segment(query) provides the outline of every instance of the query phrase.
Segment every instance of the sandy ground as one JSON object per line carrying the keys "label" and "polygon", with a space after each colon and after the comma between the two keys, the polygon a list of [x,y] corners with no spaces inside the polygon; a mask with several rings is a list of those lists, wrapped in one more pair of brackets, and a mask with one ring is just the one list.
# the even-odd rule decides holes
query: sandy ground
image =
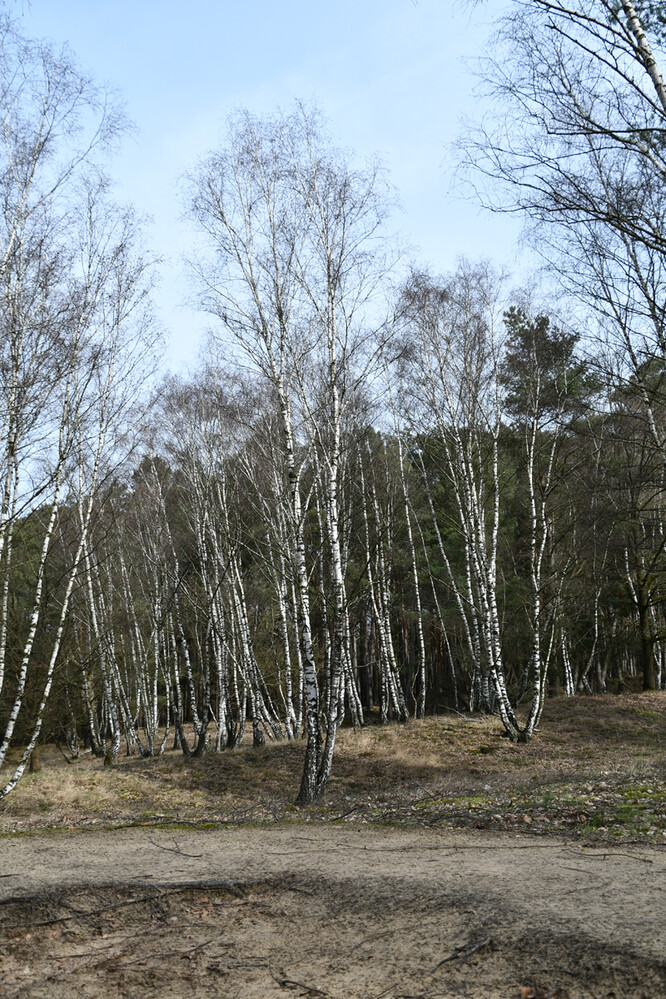
{"label": "sandy ground", "polygon": [[0,840],[0,994],[9,997],[225,997],[261,998],[328,995],[332,999],[425,999],[460,996],[476,999],[597,999],[666,996],[666,849],[646,846],[586,847],[577,842],[483,833],[294,824],[195,831],[143,829],[7,837]]}

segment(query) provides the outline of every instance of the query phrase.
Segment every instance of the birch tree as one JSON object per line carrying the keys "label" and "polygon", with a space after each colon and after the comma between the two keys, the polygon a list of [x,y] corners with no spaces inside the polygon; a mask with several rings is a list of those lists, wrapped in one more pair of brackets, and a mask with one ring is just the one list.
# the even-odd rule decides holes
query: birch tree
{"label": "birch tree", "polygon": [[[212,257],[196,264],[204,307],[221,321],[222,336],[232,340],[273,388],[280,411],[283,455],[294,549],[290,553],[297,582],[300,646],[305,691],[307,742],[299,802],[305,804],[323,795],[332,764],[345,640],[345,592],[340,541],[339,494],[342,420],[348,392],[352,347],[359,357],[370,340],[360,321],[384,268],[378,261],[383,209],[381,179],[376,170],[356,171],[327,142],[315,117],[300,107],[292,114],[258,121],[245,112],[230,123],[226,148],[209,156],[193,179],[192,214],[209,241]],[[304,541],[303,457],[315,447],[325,474],[326,523],[333,597],[331,692],[335,710],[326,721],[323,743],[319,719],[319,685],[310,618],[309,572]]]}
{"label": "birch tree", "polygon": [[[14,789],[38,740],[59,657],[73,589],[84,558],[97,488],[129,443],[128,408],[136,399],[136,382],[150,327],[146,307],[149,279],[139,248],[136,219],[111,203],[96,159],[118,134],[123,120],[109,105],[105,94],[79,73],[69,60],[21,38],[6,18],[0,26],[0,87],[2,94],[2,166],[0,170],[0,306],[2,321],[0,422],[2,426],[0,525],[0,696],[6,708],[0,744],[0,766],[6,763],[8,751],[20,727],[26,747],[0,791],[0,798]],[[18,528],[29,520],[39,540],[21,633],[9,636],[9,604],[16,577],[15,546]],[[57,595],[46,585],[65,508],[76,513],[67,519],[72,530]],[[24,723],[27,690],[34,705],[28,725]]]}
{"label": "birch tree", "polygon": [[489,179],[479,183],[484,201],[501,210],[524,212],[533,245],[588,312],[592,355],[617,393],[631,386],[660,462],[666,461],[666,440],[651,372],[663,363],[666,347],[666,242],[665,153],[666,93],[663,65],[665,35],[662,4],[647,0],[578,0],[569,4],[556,0],[514,1],[500,25],[498,53],[489,61],[488,87],[501,104],[501,112],[466,140],[467,161],[477,181],[482,173]]}
{"label": "birch tree", "polygon": [[607,370],[624,383],[631,380],[641,393],[655,448],[666,456],[663,430],[652,409],[649,386],[641,381],[647,360],[665,357],[665,302],[666,160],[663,133],[666,116],[666,90],[663,73],[664,22],[660,3],[625,0],[578,0],[569,4],[555,0],[514,0],[499,26],[497,51],[487,63],[488,90],[497,100],[497,112],[464,140],[465,156],[474,184],[484,202],[495,209],[523,212],[533,247],[591,313],[594,337],[605,349],[593,348],[598,361],[607,350],[611,361]]}
{"label": "birch tree", "polygon": [[[522,309],[511,307],[505,315],[507,343],[501,380],[507,391],[505,407],[520,435],[523,454],[519,465],[521,498],[527,508],[529,549],[528,566],[530,599],[526,608],[531,648],[524,674],[524,687],[531,690],[530,708],[525,726],[525,738],[530,738],[543,710],[547,689],[548,671],[556,652],[561,610],[562,589],[575,561],[558,535],[570,527],[558,507],[558,489],[567,470],[562,458],[566,435],[571,432],[575,418],[586,412],[596,385],[584,362],[574,354],[579,337],[556,326],[544,314],[532,318]],[[566,492],[559,502],[567,503]]]}
{"label": "birch tree", "polygon": [[[108,661],[109,647],[101,653],[100,608],[95,599],[95,568],[91,562],[90,533],[98,489],[134,443],[128,416],[136,414],[137,386],[144,376],[141,359],[150,337],[150,319],[146,311],[147,277],[145,264],[134,248],[134,221],[103,202],[103,193],[96,187],[89,189],[78,213],[84,224],[68,280],[58,288],[58,320],[47,323],[49,335],[56,338],[51,350],[59,359],[59,369],[46,401],[32,393],[40,389],[38,380],[20,396],[22,405],[35,406],[30,431],[41,433],[38,451],[26,436],[21,439],[21,461],[14,454],[5,474],[12,487],[5,520],[3,563],[2,659],[12,670],[1,678],[8,682],[2,692],[11,705],[0,752],[0,762],[6,759],[29,682],[38,685],[37,705],[24,753],[0,795],[10,792],[18,781],[37,742],[61,649],[73,591],[80,572],[84,575],[93,632],[105,666],[105,699],[112,718],[115,710],[111,687],[115,664]],[[41,525],[41,549],[35,571],[29,620],[20,640],[20,660],[7,661],[7,597],[12,587],[14,531],[19,521],[18,507],[34,505],[39,495],[39,507],[28,516]],[[54,555],[56,532],[66,509],[69,528],[67,542],[59,545],[57,555],[62,581],[55,597],[54,617],[47,621],[45,583]],[[35,362],[30,335],[33,316],[23,311],[18,316],[22,347],[17,359]],[[34,659],[37,641],[46,665],[40,669]],[[116,754],[121,730],[114,722],[113,750]],[[23,475],[31,483],[31,495],[21,491]]]}
{"label": "birch tree", "polygon": [[365,540],[365,574],[367,578],[368,595],[376,629],[380,678],[380,715],[383,723],[389,721],[389,711],[401,722],[406,722],[409,716],[402,687],[392,633],[392,607],[394,600],[392,579],[394,534],[392,525],[396,503],[390,487],[383,490],[386,503],[380,503],[376,478],[383,470],[384,478],[388,478],[388,464],[386,460],[386,448],[379,446],[381,456],[378,460],[367,440],[364,454],[359,454],[359,487],[363,517],[363,529]]}
{"label": "birch tree", "polygon": [[[438,472],[448,480],[454,509],[437,512],[432,504],[432,517],[449,582],[463,619],[481,702],[486,708],[497,707],[508,734],[514,739],[525,738],[508,695],[504,668],[498,595],[498,554],[501,501],[501,485],[499,447],[503,424],[503,397],[499,377],[502,339],[495,283],[484,268],[474,270],[464,265],[450,282],[437,282],[425,275],[415,275],[404,290],[401,311],[407,328],[403,370],[408,401],[416,432],[433,437],[441,457]],[[440,527],[443,517],[455,531],[461,544],[465,569],[462,577],[456,573]]]}

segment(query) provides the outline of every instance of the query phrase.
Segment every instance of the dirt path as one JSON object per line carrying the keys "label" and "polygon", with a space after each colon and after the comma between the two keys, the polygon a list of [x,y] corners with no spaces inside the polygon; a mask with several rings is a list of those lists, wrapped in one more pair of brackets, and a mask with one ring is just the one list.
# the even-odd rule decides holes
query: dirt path
{"label": "dirt path", "polygon": [[[0,932],[7,951],[0,964],[0,992],[8,996],[174,996],[274,997],[327,995],[333,999],[448,996],[493,997],[655,997],[666,993],[666,850],[651,847],[585,848],[574,842],[482,834],[306,825],[230,828],[200,832],[131,829],[7,838],[0,841]],[[240,882],[237,889],[219,884],[180,892],[175,885],[192,882]]]}

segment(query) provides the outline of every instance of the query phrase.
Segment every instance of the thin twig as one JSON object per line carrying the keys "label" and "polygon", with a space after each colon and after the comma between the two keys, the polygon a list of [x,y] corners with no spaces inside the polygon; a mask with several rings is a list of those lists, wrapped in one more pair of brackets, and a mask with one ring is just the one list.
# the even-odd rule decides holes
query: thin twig
{"label": "thin twig", "polygon": [[373,995],[369,999],[381,999],[389,993],[393,991],[394,986],[391,985],[379,993]]}
{"label": "thin twig", "polygon": [[[437,801],[442,800],[440,799],[445,796],[441,794],[438,796],[432,793],[419,782],[415,781],[416,785],[426,794],[428,798]],[[419,799],[420,802],[425,799]]]}
{"label": "thin twig", "polygon": [[599,889],[608,885],[608,882],[601,882],[595,885],[581,886],[570,889],[561,893],[561,895],[566,895],[583,891],[593,891]]}
{"label": "thin twig", "polygon": [[[173,894],[191,890],[213,890],[224,889],[239,899],[244,896],[237,886],[243,886],[260,883],[264,883],[266,879],[251,879],[243,881],[217,880],[178,882],[180,881],[134,881],[112,882],[103,883],[95,886],[97,891],[127,888],[156,889],[161,889]],[[0,924],[0,928],[6,928],[16,925],[46,925],[53,923],[61,922],[74,918],[80,914],[75,914],[36,922],[23,920],[20,924]],[[99,910],[89,910],[79,915],[93,915],[108,908],[114,908],[124,905],[130,905],[144,901],[152,901],[159,897],[154,895],[142,898],[118,902]],[[21,904],[41,898],[38,896],[22,895],[0,899],[0,905]],[[72,889],[86,888],[86,885],[76,886]]]}
{"label": "thin twig", "polygon": [[[221,939],[220,935],[203,942],[193,947],[182,950],[167,952],[159,952],[137,957],[132,960],[122,962],[122,967],[126,967],[134,964],[138,964],[158,959],[162,961],[167,958],[174,957],[189,957],[202,950],[211,944]],[[114,957],[110,957],[92,966],[99,967],[113,963],[122,961],[123,955],[121,954]]]}
{"label": "thin twig", "polygon": [[239,890],[239,886],[262,883],[267,879],[256,878],[242,881],[222,880],[161,881],[127,881],[111,882],[95,887],[100,888],[124,888],[151,887],[165,889],[176,892],[192,890],[224,889],[241,898],[243,893]]}
{"label": "thin twig", "polygon": [[166,852],[171,852],[184,857],[195,859],[200,859],[205,855],[200,853],[194,854],[185,853],[179,846],[174,836],[173,840],[175,847],[170,847],[157,843],[148,835],[148,842],[155,847]]}
{"label": "thin twig", "polygon": [[338,821],[358,810],[359,805],[356,805],[339,815],[330,818],[326,821],[332,822],[333,821]]}
{"label": "thin twig", "polygon": [[462,951],[457,951],[449,955],[440,961],[430,972],[433,973],[446,962],[459,959],[463,960],[470,956],[477,951],[491,943],[491,938],[489,937]]}
{"label": "thin twig", "polygon": [[395,932],[393,928],[385,931],[366,937],[351,948],[349,952],[351,954],[361,947],[371,942],[373,942]]}
{"label": "thin twig", "polygon": [[590,853],[586,851],[581,851],[579,855],[591,858],[592,859],[600,859],[604,860],[610,857],[611,858],[618,856],[625,857],[648,864],[652,864],[655,862],[651,859],[642,857],[629,853],[616,851],[606,852],[602,854]]}
{"label": "thin twig", "polygon": [[271,972],[271,976],[281,988],[301,988],[311,994],[327,996],[327,992],[323,990],[292,979],[278,977]]}
{"label": "thin twig", "polygon": [[267,962],[236,962],[234,963],[229,963],[228,966],[230,968],[251,967],[255,967],[268,968],[269,966]]}
{"label": "thin twig", "polygon": [[70,906],[71,914],[47,919],[26,921],[25,919],[19,922],[11,923],[0,923],[0,929],[4,929],[31,926],[43,926],[55,924],[77,918],[98,915],[102,913],[122,907],[153,901],[159,896],[153,895],[121,901],[98,908],[90,910],[81,910],[75,909]]}

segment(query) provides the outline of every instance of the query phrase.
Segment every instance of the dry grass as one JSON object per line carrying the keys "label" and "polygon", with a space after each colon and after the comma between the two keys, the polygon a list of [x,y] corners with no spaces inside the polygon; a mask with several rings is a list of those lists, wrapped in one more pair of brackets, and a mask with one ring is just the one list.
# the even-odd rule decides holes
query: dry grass
{"label": "dry grass", "polygon": [[157,759],[124,756],[112,769],[88,755],[69,765],[54,747],[43,748],[41,773],[26,775],[16,790],[0,804],[0,832],[97,825],[271,822],[289,820],[379,822],[406,825],[446,825],[580,834],[666,842],[666,693],[550,700],[540,732],[528,746],[517,746],[503,738],[496,718],[447,715],[410,723],[406,727],[370,725],[362,731],[340,730],[333,775],[324,804],[302,811],[292,805],[298,787],[303,750],[302,743],[282,743],[189,759],[172,751]]}

